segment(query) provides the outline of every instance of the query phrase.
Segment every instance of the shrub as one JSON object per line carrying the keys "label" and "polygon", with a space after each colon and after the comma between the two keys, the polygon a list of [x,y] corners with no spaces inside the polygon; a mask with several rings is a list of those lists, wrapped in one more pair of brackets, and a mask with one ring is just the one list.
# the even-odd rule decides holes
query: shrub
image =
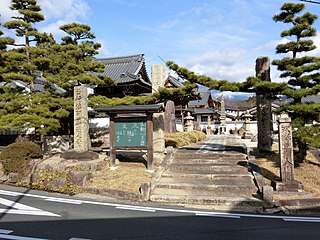
{"label": "shrub", "polygon": [[183,132],[169,133],[165,134],[165,146],[172,146],[176,148],[177,148],[189,145],[189,144],[204,140],[206,138],[206,134],[200,131],[193,131],[189,132]]}
{"label": "shrub", "polygon": [[0,156],[0,161],[2,164],[4,168],[5,173],[9,173],[11,172],[18,173],[24,175],[28,171],[31,159],[39,158],[43,158],[43,153],[40,147],[36,144],[32,142],[16,142],[7,146],[1,151]]}

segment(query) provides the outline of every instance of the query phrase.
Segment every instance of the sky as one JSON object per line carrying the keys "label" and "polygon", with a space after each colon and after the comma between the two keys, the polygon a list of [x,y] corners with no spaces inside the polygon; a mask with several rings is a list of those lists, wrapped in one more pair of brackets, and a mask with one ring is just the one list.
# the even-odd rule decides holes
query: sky
{"label": "sky", "polygon": [[[261,56],[268,56],[271,60],[284,58],[283,55],[275,54],[276,45],[287,40],[280,38],[280,32],[290,27],[282,23],[275,23],[272,19],[273,15],[279,13],[284,2],[303,3],[297,0],[286,1],[282,0],[38,0],[46,20],[37,25],[38,30],[45,32],[52,32],[57,40],[63,36],[63,32],[59,30],[59,26],[68,23],[77,22],[89,25],[96,36],[96,41],[102,44],[98,58],[125,56],[143,53],[145,57],[147,69],[151,78],[150,70],[152,64],[158,64],[170,60],[199,74],[203,74],[216,79],[222,79],[234,82],[240,82],[245,81],[247,77],[255,75],[255,60]],[[0,0],[0,22],[3,23],[10,20],[12,12],[9,8],[11,0]],[[320,4],[305,3],[306,10],[320,16]],[[313,55],[320,57],[320,37],[316,36],[313,40],[319,48],[313,51]],[[271,71],[272,81],[279,82],[279,72],[272,66]],[[320,31],[319,19],[313,26]]]}

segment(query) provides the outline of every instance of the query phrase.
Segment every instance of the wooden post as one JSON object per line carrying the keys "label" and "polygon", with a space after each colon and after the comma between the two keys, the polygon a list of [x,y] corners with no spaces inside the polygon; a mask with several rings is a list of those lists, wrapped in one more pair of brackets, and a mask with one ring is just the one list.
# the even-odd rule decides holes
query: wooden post
{"label": "wooden post", "polygon": [[115,168],[116,166],[115,162],[116,158],[115,139],[115,124],[114,120],[115,116],[110,114],[110,127],[109,125],[110,131],[110,158],[111,158],[110,162],[110,166],[111,168]]}
{"label": "wooden post", "polygon": [[149,171],[153,171],[154,170],[153,155],[153,114],[151,113],[147,113],[147,128],[146,135],[147,133],[146,139],[147,137],[147,168]]}

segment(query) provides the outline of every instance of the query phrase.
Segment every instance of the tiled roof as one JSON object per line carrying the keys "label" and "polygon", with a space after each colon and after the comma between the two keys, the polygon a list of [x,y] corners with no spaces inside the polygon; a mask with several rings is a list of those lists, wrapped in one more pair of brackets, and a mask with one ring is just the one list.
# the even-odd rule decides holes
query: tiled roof
{"label": "tiled roof", "polygon": [[180,88],[178,87],[183,87],[184,85],[178,80],[172,76],[169,75],[165,82],[167,82],[165,83],[169,82],[175,87]]}
{"label": "tiled roof", "polygon": [[38,74],[40,75],[36,77],[34,81],[33,89],[31,90],[31,86],[30,83],[24,82],[20,80],[14,80],[10,82],[2,82],[1,81],[0,86],[7,86],[15,88],[16,87],[20,87],[24,88],[26,92],[30,92],[33,90],[33,91],[42,92],[47,87],[49,87],[59,94],[62,94],[66,92],[67,91],[57,85],[47,80],[43,77],[41,73]]}
{"label": "tiled roof", "polygon": [[145,85],[151,86],[151,82],[147,74],[145,65],[144,54],[135,55],[119,57],[99,59],[94,60],[97,61],[105,65],[106,66],[103,73],[92,73],[99,76],[107,76],[111,78],[116,81],[118,85],[124,84],[130,84],[137,81]]}
{"label": "tiled roof", "polygon": [[211,94],[209,91],[199,91],[199,92],[201,99],[197,100],[190,101],[188,104],[188,107],[192,107],[201,106],[205,105],[208,101]]}

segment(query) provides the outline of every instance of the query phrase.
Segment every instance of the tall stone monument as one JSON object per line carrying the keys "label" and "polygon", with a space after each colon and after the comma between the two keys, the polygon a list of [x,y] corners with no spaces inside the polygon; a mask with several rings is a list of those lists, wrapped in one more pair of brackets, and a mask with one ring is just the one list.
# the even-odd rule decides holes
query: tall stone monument
{"label": "tall stone monument", "polygon": [[[154,127],[153,136],[153,148],[154,154],[155,164],[159,164],[160,162],[163,158],[165,151],[164,129],[164,122],[165,117],[163,112],[159,113],[154,113],[153,116]],[[155,64],[151,66],[152,88],[152,93],[157,92],[160,87],[164,87],[165,79],[165,69],[163,65],[161,64]]]}
{"label": "tall stone monument", "polygon": [[220,127],[219,132],[221,134],[225,134],[226,132],[226,113],[225,108],[224,95],[222,95],[221,98],[221,105],[219,115],[220,113],[220,124],[219,129]]}
{"label": "tall stone monument", "polygon": [[280,164],[280,176],[281,182],[277,183],[276,189],[279,191],[297,191],[304,188],[300,182],[294,180],[294,165],[293,146],[292,133],[291,118],[285,113],[280,115],[278,119],[279,129],[279,142]]}
{"label": "tall stone monument", "polygon": [[164,87],[165,81],[165,69],[163,65],[161,64],[153,64],[151,67],[152,86],[152,93],[157,92],[160,87]]}
{"label": "tall stone monument", "polygon": [[88,116],[88,112],[87,107],[88,109],[87,89],[86,87],[81,85],[82,86],[75,86],[74,89],[74,150],[77,152],[85,152],[89,150],[91,145],[90,143],[89,130]]}
{"label": "tall stone monument", "polygon": [[[273,129],[271,105],[271,95],[263,93],[257,93],[256,96],[257,115],[258,139],[258,151],[272,151],[272,135]],[[256,77],[262,81],[266,81],[271,82],[270,75],[270,61],[269,57],[259,57],[256,61]]]}

